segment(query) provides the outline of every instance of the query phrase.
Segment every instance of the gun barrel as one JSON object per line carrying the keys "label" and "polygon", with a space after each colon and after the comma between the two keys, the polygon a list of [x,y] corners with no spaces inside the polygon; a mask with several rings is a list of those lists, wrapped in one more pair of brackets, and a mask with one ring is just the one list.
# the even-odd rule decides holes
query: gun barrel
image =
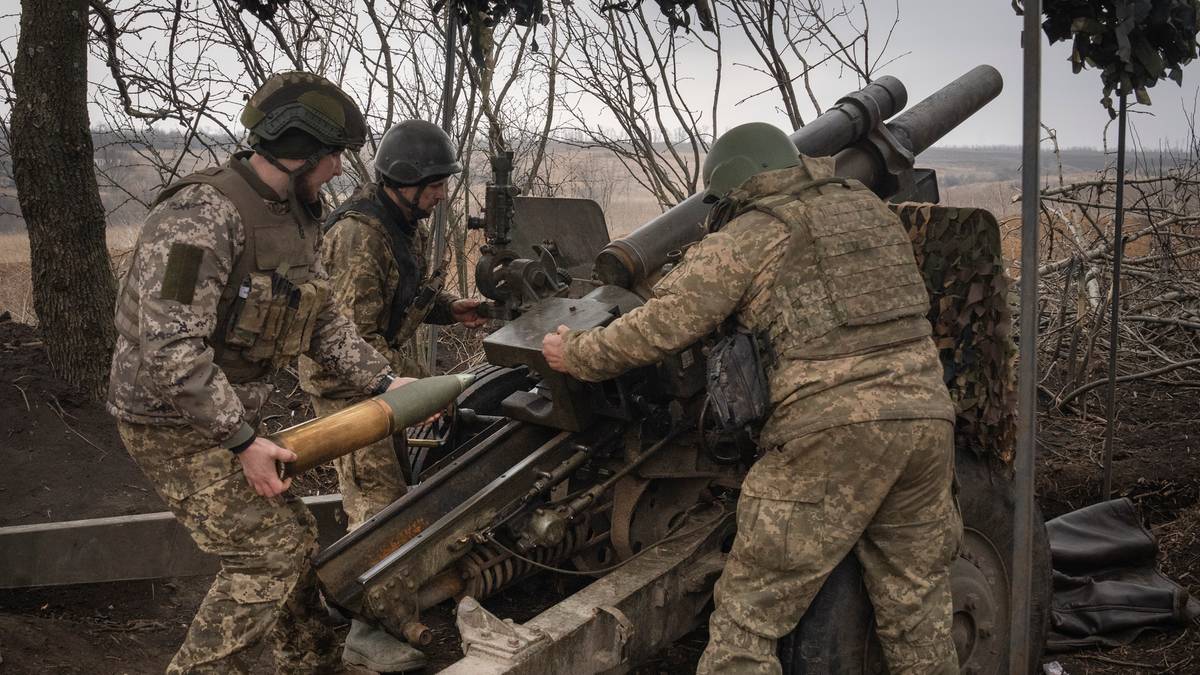
{"label": "gun barrel", "polygon": [[[993,66],[979,65],[945,86],[885,125],[900,146],[913,155],[922,153],[996,97],[1003,88],[1003,77]],[[875,151],[864,147],[848,147],[836,155],[837,174],[857,179],[869,186],[878,186],[886,173],[886,163]]]}
{"label": "gun barrel", "polygon": [[[612,241],[597,255],[593,272],[601,282],[629,288],[665,263],[669,253],[703,237],[703,222],[709,209],[698,192],[626,236]],[[907,90],[896,77],[883,76],[860,90],[847,95],[807,125],[793,133],[790,138],[800,152],[812,156],[828,156],[865,138],[872,128],[904,108],[907,103]]]}
{"label": "gun barrel", "polygon": [[281,479],[298,475],[314,467],[383,439],[400,430],[421,423],[453,402],[474,379],[473,374],[458,374],[425,378],[348,407],[333,414],[311,420],[283,430],[270,437],[273,442],[296,453],[297,458],[294,462],[280,463],[279,467]]}
{"label": "gun barrel", "polygon": [[[857,179],[876,188],[885,174],[884,160],[868,149],[858,148],[878,125],[903,109],[907,102],[907,93],[903,84],[894,77],[884,76],[857,92],[850,94],[790,137],[799,152],[811,156],[837,156],[838,174]],[[703,224],[708,208],[699,194],[695,194],[628,235],[610,242],[597,256],[593,272],[601,283],[632,288],[667,262],[670,253],[698,240],[704,235]],[[995,68],[985,65],[975,68],[926,99],[887,126],[898,142],[914,155],[923,151],[997,95],[1003,84]]]}

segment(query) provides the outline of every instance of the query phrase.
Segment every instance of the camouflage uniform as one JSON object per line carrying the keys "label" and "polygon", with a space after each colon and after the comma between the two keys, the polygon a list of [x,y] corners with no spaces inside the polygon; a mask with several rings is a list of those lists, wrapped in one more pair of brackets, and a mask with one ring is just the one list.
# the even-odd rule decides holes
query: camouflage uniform
{"label": "camouflage uniform", "polygon": [[858,185],[830,182],[833,161],[802,158],[800,166],[759,173],[730,194],[736,203],[756,205],[692,247],[655,288],[655,298],[604,328],[566,334],[564,352],[567,369],[582,380],[598,381],[656,361],[697,341],[732,316],[745,329],[764,332],[777,359],[768,374],[772,412],[761,433],[762,455],[745,478],[738,507],[738,535],[725,570],[716,587],[709,642],[699,672],[780,672],[775,640],[793,630],[832,568],[852,550],[860,559],[878,622],[878,630],[892,674],[958,672],[950,631],[951,609],[949,569],[962,528],[951,492],[953,411],[925,315],[929,303],[903,227],[879,200]]}
{"label": "camouflage uniform", "polygon": [[334,666],[335,645],[308,561],[316,548],[316,523],[302,503],[289,497],[262,498],[249,486],[231,449],[252,438],[260,407],[270,390],[269,373],[294,352],[304,352],[368,392],[384,386],[391,371],[388,362],[357,336],[352,325],[329,301],[328,282],[315,253],[321,236],[318,221],[293,217],[289,205],[253,173],[242,154],[225,166],[198,173],[165,190],[147,218],[118,300],[116,323],[118,330],[107,403],[129,452],[200,548],[221,558],[221,568],[167,672],[247,672],[246,653],[270,632],[279,672],[315,672]]}
{"label": "camouflage uniform", "polygon": [[[332,295],[358,330],[359,334],[390,362],[399,376],[422,377],[428,374],[404,349],[421,321],[438,324],[452,324],[451,304],[458,298],[439,289],[424,314],[412,305],[421,287],[431,282],[425,254],[428,246],[428,232],[413,222],[373,183],[365,186],[330,216],[322,250],[322,262],[332,277]],[[334,460],[344,504],[351,530],[404,494],[406,488],[396,452],[403,439],[386,439]],[[361,400],[361,391],[348,386],[331,370],[306,357],[300,357],[301,387],[311,395],[315,411],[320,415],[330,414]]]}

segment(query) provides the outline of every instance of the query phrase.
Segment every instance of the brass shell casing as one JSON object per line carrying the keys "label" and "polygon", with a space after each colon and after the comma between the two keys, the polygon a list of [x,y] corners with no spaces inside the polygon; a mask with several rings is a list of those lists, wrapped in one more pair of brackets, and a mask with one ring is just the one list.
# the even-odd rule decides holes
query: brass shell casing
{"label": "brass shell casing", "polygon": [[279,432],[269,438],[273,442],[296,453],[297,461],[280,464],[280,476],[284,479],[298,475],[316,466],[385,438],[394,432],[392,412],[388,405],[379,399],[372,398],[353,405],[330,415],[311,420]]}

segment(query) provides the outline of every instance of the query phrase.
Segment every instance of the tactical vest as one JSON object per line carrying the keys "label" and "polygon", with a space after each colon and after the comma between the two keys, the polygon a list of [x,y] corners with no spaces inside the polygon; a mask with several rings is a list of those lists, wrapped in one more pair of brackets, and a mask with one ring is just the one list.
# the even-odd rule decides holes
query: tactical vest
{"label": "tactical vest", "polygon": [[827,178],[804,183],[790,193],[758,198],[749,207],[767,213],[788,225],[791,235],[777,275],[772,297],[778,312],[767,329],[776,357],[799,359],[828,359],[856,354],[930,337],[930,327],[925,317],[930,307],[924,281],[916,265],[910,241],[902,225],[882,201],[860,183],[839,178]]}
{"label": "tactical vest", "polygon": [[383,187],[369,183],[355,196],[342,205],[327,218],[325,225],[326,231],[344,217],[357,217],[387,232],[392,257],[396,264],[399,280],[390,300],[389,320],[384,334],[390,346],[398,348],[409,340],[432,309],[438,293],[442,290],[445,280],[445,269],[441,264],[426,277],[427,262],[417,224],[397,223],[398,214],[389,214],[380,200],[386,198],[378,193]]}
{"label": "tactical vest", "polygon": [[[208,341],[214,352],[214,362],[234,384],[256,380],[308,350],[317,318],[329,296],[328,284],[313,278],[321,233],[318,221],[302,215],[299,223],[285,204],[265,195],[270,191],[244,162],[241,153],[222,166],[202,170],[166,187],[154,200],[153,208],[189,185],[206,184],[220,191],[238,210],[245,236],[245,245],[233,266],[217,306],[215,331]],[[138,339],[137,318],[139,298],[131,285],[126,285],[118,302],[116,328],[130,339]]]}

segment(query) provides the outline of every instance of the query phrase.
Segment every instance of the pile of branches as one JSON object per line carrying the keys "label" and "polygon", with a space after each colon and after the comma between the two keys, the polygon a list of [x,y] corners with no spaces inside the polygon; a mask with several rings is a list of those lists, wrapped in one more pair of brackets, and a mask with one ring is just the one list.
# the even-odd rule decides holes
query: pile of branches
{"label": "pile of branches", "polygon": [[[1117,380],[1171,388],[1200,386],[1200,157],[1194,151],[1184,158],[1173,158],[1171,167],[1142,168],[1126,180],[1125,254],[1122,262]],[[1097,418],[1090,410],[1103,413],[1106,391],[1112,280],[1115,171],[1107,169],[1090,180],[1068,184],[1060,178],[1058,186],[1044,190],[1040,277],[1039,393],[1048,410]]]}

